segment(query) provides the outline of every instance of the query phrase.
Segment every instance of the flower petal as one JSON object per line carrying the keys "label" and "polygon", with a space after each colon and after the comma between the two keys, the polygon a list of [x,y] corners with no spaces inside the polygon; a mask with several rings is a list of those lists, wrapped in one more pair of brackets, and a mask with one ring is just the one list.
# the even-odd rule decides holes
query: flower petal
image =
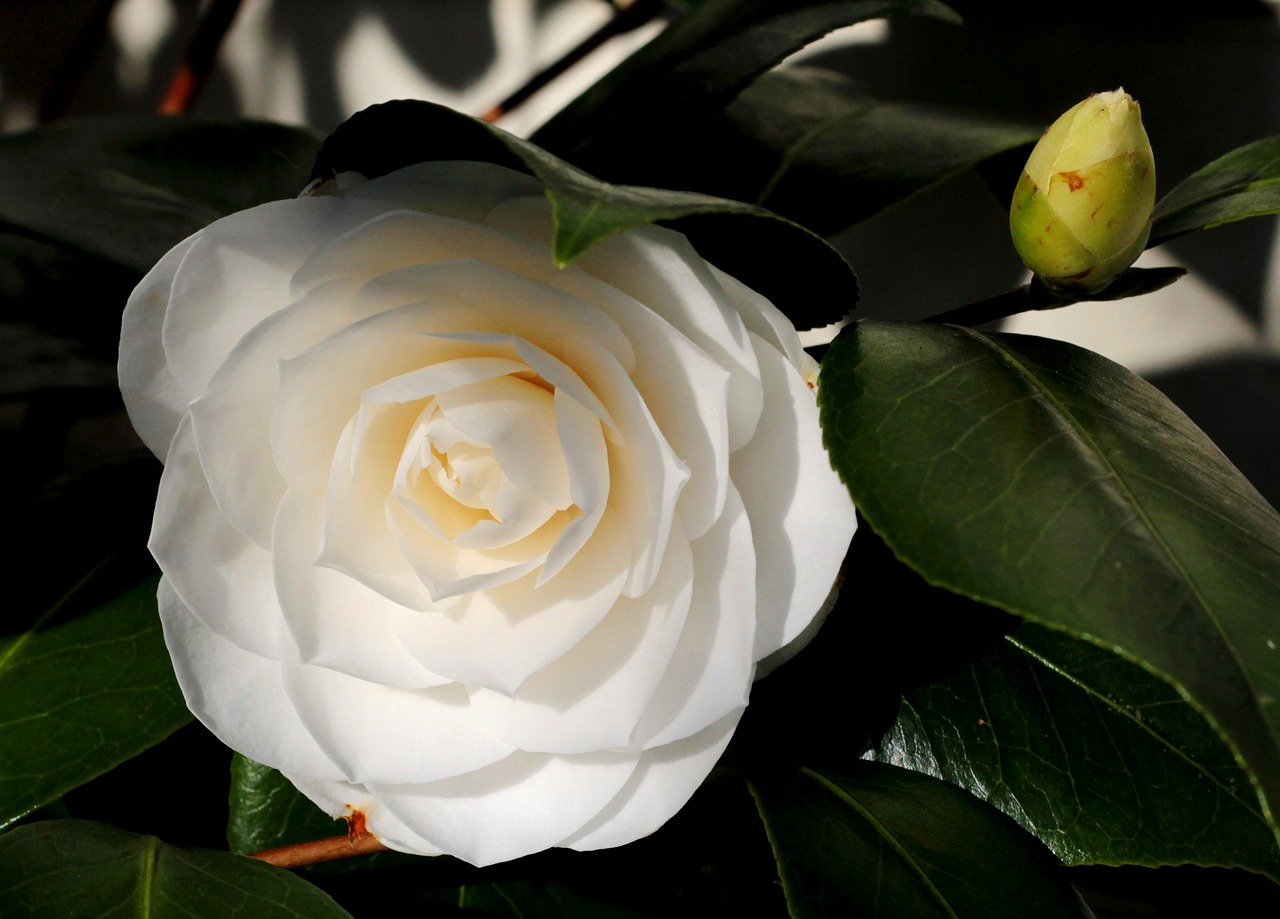
{"label": "flower petal", "polygon": [[118,365],[119,384],[131,422],[144,443],[158,458],[163,459],[190,397],[174,377],[162,348],[158,346],[175,275],[194,241],[193,237],[178,244],[166,254],[131,293],[122,317],[121,344]]}
{"label": "flower petal", "polygon": [[284,691],[280,663],[242,649],[213,632],[184,605],[166,578],[161,579],[157,600],[166,643],[174,664],[177,678],[191,712],[221,740],[254,760],[284,770],[298,772],[324,779],[342,779],[342,770],[326,756],[303,724]]}
{"label": "flower petal", "polygon": [[822,607],[836,579],[857,522],[849,493],[832,468],[822,442],[814,393],[783,355],[754,335],[766,400],[757,435],[731,459],[731,475],[747,509],[756,545],[759,616],[755,642],[755,657],[757,661],[796,638]]}
{"label": "flower petal", "polygon": [[417,613],[339,572],[316,564],[323,523],[323,500],[294,490],[280,502],[272,554],[274,581],[281,610],[301,662],[337,670],[351,676],[405,689],[431,688],[451,681],[429,671],[402,647],[398,635],[398,623]]}
{"label": "flower petal", "polygon": [[632,731],[654,696],[685,628],[694,589],[695,573],[688,543],[678,525],[673,530],[657,580],[641,598],[622,598],[600,624],[569,650],[524,682],[512,699],[488,689],[472,689],[478,717],[484,718],[493,731],[521,749],[557,753],[583,753],[595,750],[633,748]]}
{"label": "flower petal", "polygon": [[604,515],[587,546],[551,581],[536,587],[536,573],[493,589],[463,597],[441,614],[409,617],[399,620],[399,632],[405,648],[432,671],[475,686],[487,687],[510,696],[532,674],[549,665],[592,630],[618,602],[628,571],[629,549],[625,528],[613,513]]}
{"label": "flower petal", "polygon": [[359,784],[427,782],[467,773],[503,759],[513,751],[513,746],[494,736],[472,712],[465,687],[455,683],[419,690],[402,689],[358,679],[326,668],[302,664],[285,652],[281,666],[285,690],[303,723],[316,742],[343,771],[342,778]]}
{"label": "flower petal", "polygon": [[199,396],[224,358],[249,329],[293,300],[289,293],[290,277],[307,256],[332,235],[377,216],[386,206],[377,202],[350,202],[321,197],[272,202],[219,219],[195,236],[175,274],[164,319],[161,343],[183,403]]}
{"label": "flower petal", "polygon": [[258,547],[232,526],[218,507],[208,487],[196,450],[189,417],[184,417],[174,437],[159,488],[148,548],[169,580],[173,592],[211,630],[242,648],[263,657],[273,657],[276,651],[276,629],[262,626],[278,615],[269,551]]}
{"label": "flower petal", "polygon": [[561,841],[560,845],[581,851],[586,851],[622,845],[651,834],[669,820],[687,802],[716,764],[730,740],[742,713],[740,708],[692,736],[647,750],[641,755],[636,769],[627,784],[605,808],[576,833]]}
{"label": "flower petal", "polygon": [[369,789],[386,808],[441,849],[480,867],[536,852],[556,844],[581,828],[617,795],[637,768],[636,756],[625,753],[596,753],[562,757],[520,752],[479,771],[430,784],[398,787],[377,784]]}
{"label": "flower petal", "polygon": [[730,489],[724,514],[709,532],[691,544],[694,587],[690,615],[658,688],[632,734],[633,745],[647,749],[690,736],[746,705],[754,671],[754,640],[757,615],[756,560],[751,525],[736,489]]}

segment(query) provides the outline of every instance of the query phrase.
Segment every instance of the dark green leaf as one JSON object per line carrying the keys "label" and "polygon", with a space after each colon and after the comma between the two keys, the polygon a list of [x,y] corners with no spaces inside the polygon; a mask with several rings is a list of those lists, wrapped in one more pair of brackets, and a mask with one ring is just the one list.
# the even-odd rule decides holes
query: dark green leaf
{"label": "dark green leaf", "polygon": [[766,73],[734,100],[691,146],[688,156],[654,159],[652,184],[664,184],[661,170],[669,169],[699,191],[759,204],[829,237],[930,186],[1008,150],[1035,142],[1039,129],[979,117],[872,99],[844,76],[827,71],[795,68]]}
{"label": "dark green leaf", "polygon": [[1186,274],[1187,270],[1179,267],[1131,268],[1123,270],[1107,287],[1094,293],[1078,292],[1062,292],[1051,289],[1036,276],[1026,285],[996,296],[953,309],[925,320],[929,322],[948,323],[973,327],[1028,311],[1056,309],[1087,301],[1113,301],[1144,295],[1167,287]]}
{"label": "dark green leaf", "polygon": [[774,851],[792,918],[862,916],[964,919],[1079,917],[1089,915],[1049,851],[1009,819],[959,788],[924,775],[876,763],[860,763],[841,773],[804,768],[748,775],[749,783]]}
{"label": "dark green leaf", "polygon": [[1280,136],[1274,136],[1241,147],[1210,163],[1183,181],[1157,203],[1149,246],[1154,246],[1196,231],[1251,217],[1280,213]]}
{"label": "dark green leaf", "polygon": [[330,817],[297,790],[279,771],[256,762],[238,753],[232,759],[229,799],[230,812],[227,837],[230,850],[241,855],[297,843],[341,835],[347,832],[347,823]]}
{"label": "dark green leaf", "polygon": [[[806,229],[755,206],[699,194],[610,184],[596,179],[535,146],[490,125],[428,102],[399,101],[371,107],[352,117],[325,141],[314,170],[317,178],[354,170],[372,178],[418,162],[441,160],[475,160],[492,162],[530,173],[541,182],[552,205],[555,222],[554,256],[559,264],[567,264],[603,238],[641,224],[664,222],[687,234],[703,256],[773,300],[801,328],[825,325],[845,316],[856,303],[856,281],[846,262],[826,243]],[[802,290],[794,283],[797,276],[806,277]]]}
{"label": "dark green leaf", "polygon": [[1246,868],[1280,879],[1280,853],[1245,771],[1199,713],[1166,682],[1101,647],[1027,623],[999,649],[946,680],[915,690],[906,697],[898,722],[883,741],[877,758],[948,780],[989,801],[1042,840],[1067,864],[1152,865],[1191,864]]}
{"label": "dark green leaf", "polygon": [[651,160],[682,156],[682,139],[697,133],[755,79],[798,50],[835,29],[869,19],[901,15],[926,15],[957,21],[954,12],[935,0],[862,0],[858,3],[816,0],[713,0],[680,18],[548,122],[532,138],[534,142],[592,172],[615,181],[651,184],[645,176]]}
{"label": "dark green leaf", "polygon": [[57,607],[29,629],[0,640],[0,826],[4,826],[156,744],[191,719],[175,681],[156,612],[154,578],[88,614],[53,626],[46,625]]}
{"label": "dark green leaf", "polygon": [[199,120],[156,116],[69,121],[0,139],[0,167],[6,178],[0,197],[0,221],[40,237],[62,243],[139,271],[146,271],[174,244],[219,217],[272,199],[295,196],[306,183],[306,171],[319,143],[307,130],[260,122]]}
{"label": "dark green leaf", "polygon": [[825,359],[819,394],[826,444],[860,511],[900,558],[940,586],[1114,649],[1172,680],[1230,741],[1265,795],[1262,813],[1270,819],[1280,788],[1280,517],[1205,436],[1159,392],[1127,370],[1087,351],[1064,343],[1022,336],[984,335],[959,327],[862,322],[839,335]]}
{"label": "dark green leaf", "polygon": [[324,893],[291,873],[249,858],[215,851],[172,847],[151,836],[142,836],[88,821],[56,820],[19,827],[0,837],[0,899],[6,916],[58,919],[256,919],[350,919],[350,915]]}

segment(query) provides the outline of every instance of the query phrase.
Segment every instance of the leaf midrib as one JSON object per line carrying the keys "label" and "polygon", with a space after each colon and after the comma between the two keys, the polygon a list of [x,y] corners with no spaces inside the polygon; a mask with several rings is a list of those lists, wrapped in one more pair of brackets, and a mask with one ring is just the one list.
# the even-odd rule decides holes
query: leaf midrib
{"label": "leaf midrib", "polygon": [[933,882],[924,868],[899,840],[872,812],[842,788],[810,768],[801,766],[799,770],[801,774],[817,783],[821,788],[858,813],[893,850],[916,877],[946,914],[954,919],[960,919],[959,915],[951,906],[947,898]]}

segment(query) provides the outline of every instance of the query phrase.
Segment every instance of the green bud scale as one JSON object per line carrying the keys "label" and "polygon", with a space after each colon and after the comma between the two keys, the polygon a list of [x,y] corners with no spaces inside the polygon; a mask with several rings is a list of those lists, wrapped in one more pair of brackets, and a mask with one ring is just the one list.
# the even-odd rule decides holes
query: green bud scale
{"label": "green bud scale", "polygon": [[1145,247],[1150,231],[1155,198],[1155,173],[1153,155],[1137,103],[1122,89],[1093,95],[1066,112],[1049,127],[1031,153],[1015,191],[1010,216],[1011,233],[1017,251],[1028,267],[1052,288],[1069,292],[1098,292],[1133,263]]}

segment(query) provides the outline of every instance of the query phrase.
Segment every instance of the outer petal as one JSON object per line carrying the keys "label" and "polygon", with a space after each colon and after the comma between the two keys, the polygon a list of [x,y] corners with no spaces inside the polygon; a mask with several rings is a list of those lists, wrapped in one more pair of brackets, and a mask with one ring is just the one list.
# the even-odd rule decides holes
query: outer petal
{"label": "outer petal", "polygon": [[344,773],[320,748],[296,713],[285,692],[279,662],[245,651],[211,631],[185,607],[166,579],[162,578],[158,594],[158,604],[167,647],[189,708],[202,723],[229,746],[266,765],[327,780],[341,779]]}
{"label": "outer petal", "polygon": [[471,710],[465,687],[454,683],[423,690],[399,689],[362,680],[324,668],[299,664],[294,660],[281,663],[285,690],[303,724],[319,745],[343,771],[343,778],[356,783],[420,783],[469,773],[509,756],[514,747],[491,734]]}
{"label": "outer petal", "polygon": [[695,735],[644,752],[629,782],[598,815],[573,835],[561,841],[560,845],[582,851],[614,847],[634,841],[655,831],[684,806],[717,762],[730,740],[742,713],[740,708]]}
{"label": "outer petal", "polygon": [[393,814],[442,849],[480,867],[537,852],[561,842],[597,815],[624,787],[637,767],[637,756],[629,753],[598,753],[561,757],[519,752],[483,770],[443,781],[413,787],[373,786],[369,790]]}
{"label": "outer petal", "polygon": [[123,314],[118,369],[119,383],[131,423],[148,448],[162,461],[188,401],[171,373],[160,339],[174,276],[196,237],[190,237],[170,250],[144,278],[131,294]]}
{"label": "outer petal", "polygon": [[364,815],[367,828],[386,845],[394,850],[422,856],[433,856],[447,854],[407,825],[385,807],[364,786],[342,781],[328,781],[286,772],[285,777],[320,808],[335,819],[349,817],[357,811]]}
{"label": "outer petal", "polygon": [[197,456],[189,416],[184,418],[174,437],[160,485],[149,548],[172,586],[172,590],[208,628],[247,651],[271,659],[277,652],[275,623],[279,621],[271,569],[271,555],[233,528],[214,501]]}
{"label": "outer petal", "polygon": [[275,507],[285,492],[285,483],[272,457],[270,439],[270,416],[278,391],[279,360],[301,352],[360,317],[353,315],[351,303],[354,286],[351,282],[335,281],[311,291],[258,324],[235,345],[204,391],[189,407],[195,439],[215,499],[234,526],[264,549],[270,546]]}
{"label": "outer petal", "polygon": [[797,637],[822,607],[836,578],[856,526],[856,514],[847,490],[831,467],[822,441],[814,392],[781,353],[754,336],[766,401],[757,435],[731,459],[731,473],[750,518],[757,554],[758,621],[754,654],[757,661]]}
{"label": "outer petal", "polygon": [[409,166],[381,177],[358,184],[346,193],[350,199],[391,202],[397,205],[477,222],[483,221],[488,212],[503,202],[524,195],[546,200],[541,187],[531,176],[494,164],[469,161],[434,161]]}
{"label": "outer petal", "polygon": [[730,489],[724,513],[713,529],[692,544],[694,581],[691,615],[658,689],[633,732],[633,743],[646,749],[688,737],[746,706],[755,667],[753,654],[756,623],[756,562],[751,527],[736,489]]}
{"label": "outer petal", "polygon": [[174,277],[164,321],[161,339],[170,371],[177,383],[183,404],[199,395],[230,349],[255,325],[290,302],[289,279],[305,258],[332,235],[376,216],[386,207],[376,202],[348,202],[335,199],[305,198],[273,202],[223,218],[196,234]]}

